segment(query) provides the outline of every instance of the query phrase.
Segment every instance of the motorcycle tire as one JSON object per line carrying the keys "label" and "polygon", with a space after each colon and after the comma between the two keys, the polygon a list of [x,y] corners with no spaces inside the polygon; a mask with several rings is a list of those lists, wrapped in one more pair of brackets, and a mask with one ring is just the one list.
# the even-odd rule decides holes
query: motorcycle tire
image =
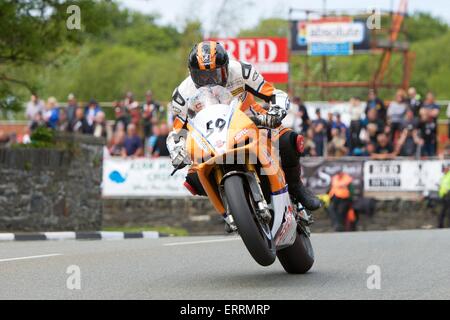
{"label": "motorcycle tire", "polygon": [[242,177],[237,175],[227,177],[224,183],[224,189],[228,205],[239,233],[247,249],[256,262],[263,266],[269,266],[276,260],[276,253],[274,244],[272,240],[268,240],[255,217],[252,207],[250,203],[251,199],[248,192],[244,187],[244,181]]}
{"label": "motorcycle tire", "polygon": [[294,243],[290,246],[281,250],[277,251],[277,256],[279,260],[286,272],[293,274],[303,274],[310,270],[314,263],[314,253],[312,245],[310,239],[304,233],[297,230],[297,234]]}

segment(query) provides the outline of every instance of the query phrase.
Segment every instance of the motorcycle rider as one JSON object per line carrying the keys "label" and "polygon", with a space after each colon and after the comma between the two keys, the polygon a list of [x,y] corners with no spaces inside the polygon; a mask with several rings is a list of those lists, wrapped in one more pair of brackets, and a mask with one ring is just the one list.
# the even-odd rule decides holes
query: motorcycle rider
{"label": "motorcycle rider", "polygon": [[[212,41],[204,41],[194,45],[189,55],[188,64],[190,75],[174,90],[172,98],[172,109],[175,116],[173,128],[167,139],[167,145],[174,168],[180,168],[189,164],[187,151],[185,147],[185,138],[182,133],[188,118],[196,112],[189,108],[188,99],[196,94],[197,90],[202,87],[219,85],[229,90],[234,97],[239,97],[243,103],[241,108],[247,115],[255,117],[261,125],[272,128],[279,128],[283,119],[286,115],[289,108],[289,100],[286,93],[275,88],[258,73],[252,65],[245,62],[230,60],[226,51],[220,43]],[[284,171],[289,193],[307,209],[316,211],[321,205],[320,200],[302,184],[300,177],[300,154],[304,138],[288,128],[280,128],[279,133],[279,149],[282,167]],[[195,171],[192,167],[186,178],[185,186],[194,194],[206,195]],[[254,96],[259,98],[270,104],[268,112],[255,101]]]}

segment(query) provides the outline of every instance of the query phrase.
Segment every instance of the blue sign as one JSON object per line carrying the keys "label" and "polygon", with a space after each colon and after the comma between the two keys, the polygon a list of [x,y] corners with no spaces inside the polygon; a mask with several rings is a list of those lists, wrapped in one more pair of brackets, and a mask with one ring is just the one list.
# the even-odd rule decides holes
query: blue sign
{"label": "blue sign", "polygon": [[335,43],[337,44],[329,43],[312,43],[308,45],[308,54],[312,56],[347,56],[353,54],[353,43]]}

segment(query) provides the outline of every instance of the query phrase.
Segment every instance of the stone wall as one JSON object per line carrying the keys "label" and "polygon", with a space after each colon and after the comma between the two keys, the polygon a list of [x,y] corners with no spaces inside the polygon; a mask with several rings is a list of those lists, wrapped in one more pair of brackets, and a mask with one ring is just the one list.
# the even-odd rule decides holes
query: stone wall
{"label": "stone wall", "polygon": [[[140,226],[144,225],[155,226],[168,226],[186,228],[190,234],[222,234],[224,229],[220,217],[213,209],[208,199],[196,197],[197,198],[173,199],[103,199],[104,226]],[[367,215],[360,215],[358,226],[358,230],[391,230],[404,229],[431,228],[436,226],[439,207],[428,208],[426,201],[416,201],[396,199],[385,201],[376,201],[375,214],[371,217]],[[312,228],[312,232],[329,232],[333,231],[330,219],[326,210],[322,209],[314,213],[315,223]]]}
{"label": "stone wall", "polygon": [[65,142],[67,147],[63,149],[46,149],[18,148],[0,149],[0,175],[2,180],[0,186],[0,231],[22,231],[99,230],[102,224],[102,211],[101,192],[103,139],[80,135],[58,135],[57,140]]}

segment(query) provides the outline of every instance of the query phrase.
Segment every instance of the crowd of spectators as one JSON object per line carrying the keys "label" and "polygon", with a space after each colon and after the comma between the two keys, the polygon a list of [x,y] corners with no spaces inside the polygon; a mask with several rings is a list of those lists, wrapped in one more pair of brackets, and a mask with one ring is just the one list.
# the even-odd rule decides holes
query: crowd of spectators
{"label": "crowd of spectators", "polygon": [[148,156],[152,157],[169,156],[165,141],[170,130],[165,117],[165,109],[153,99],[153,93],[149,90],[145,94],[144,102],[140,103],[134,99],[133,93],[127,92],[124,98],[113,103],[114,119],[108,123],[105,112],[96,100],[92,99],[85,105],[78,102],[74,94],[69,94],[65,106],[61,106],[55,98],[51,97],[44,102],[34,93],[26,107],[25,115],[28,121],[28,125],[19,142],[24,143],[29,143],[31,133],[39,127],[47,127],[59,131],[86,134],[105,138],[107,142],[107,148],[111,156],[132,157]]}
{"label": "crowd of spectators", "polygon": [[[437,156],[437,119],[441,108],[436,104],[434,94],[429,91],[423,100],[413,87],[406,92],[398,89],[392,101],[387,104],[377,94],[374,90],[369,90],[365,104],[359,97],[352,97],[349,101],[349,107],[346,116],[350,121],[343,123],[341,113],[329,113],[324,116],[320,108],[316,109],[314,118],[309,116],[307,108],[299,97],[292,97],[291,102],[291,111],[287,125],[303,135],[305,139],[304,148],[304,156],[324,156],[331,157],[354,156],[364,156],[376,159],[390,159],[400,156],[410,157]],[[132,157],[148,156],[149,157],[169,156],[165,141],[171,128],[167,120],[167,109],[155,100],[150,89],[141,103],[135,100],[133,93],[127,92],[122,99],[113,102],[114,120],[107,121],[105,112],[96,100],[92,99],[86,104],[79,103],[74,94],[69,94],[66,104],[62,107],[55,98],[51,97],[44,101],[34,94],[26,106],[25,114],[29,124],[19,142],[29,143],[31,133],[41,125],[58,131],[82,133],[105,138],[107,142],[107,150],[111,156]],[[450,119],[450,105],[447,112]]]}
{"label": "crowd of spectators", "polygon": [[352,97],[349,102],[349,113],[350,121],[348,125],[344,124],[339,113],[328,113],[324,119],[320,108],[316,109],[314,120],[310,120],[305,107],[300,98],[292,98],[293,109],[297,112],[297,117],[303,119],[293,129],[304,135],[305,139],[304,156],[326,156],[331,157],[354,156],[364,156],[376,159],[391,159],[398,156],[411,157],[432,157],[437,155],[437,122],[440,111],[440,107],[436,103],[435,98],[432,92],[428,92],[423,100],[414,88],[410,88],[407,92],[398,89],[394,98],[388,105],[381,99],[374,90],[369,90],[367,100],[364,104],[359,97]]}

